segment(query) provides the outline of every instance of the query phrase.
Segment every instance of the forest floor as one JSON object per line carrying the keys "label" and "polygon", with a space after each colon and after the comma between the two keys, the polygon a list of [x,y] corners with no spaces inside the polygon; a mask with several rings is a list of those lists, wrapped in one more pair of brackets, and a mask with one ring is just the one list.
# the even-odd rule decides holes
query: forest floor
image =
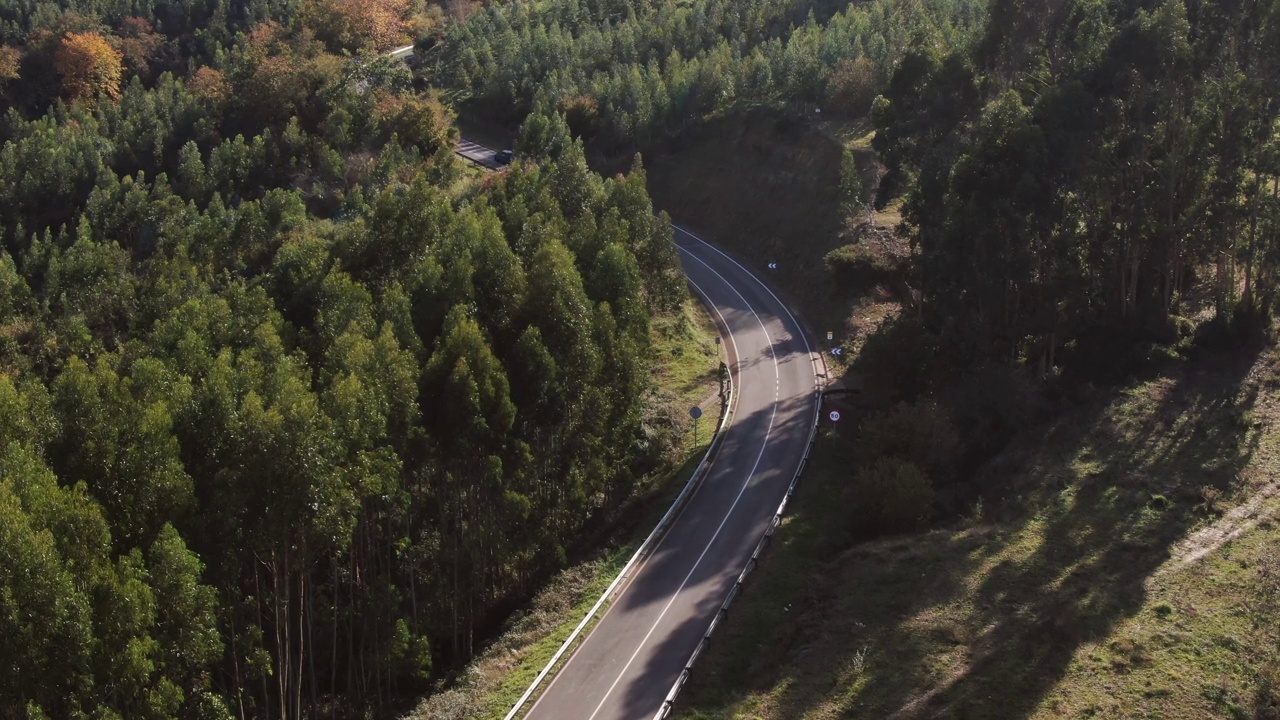
{"label": "forest floor", "polygon": [[[646,401],[651,413],[670,418],[682,440],[674,469],[650,480],[631,501],[632,508],[620,514],[626,519],[610,529],[598,550],[555,576],[524,609],[510,616],[496,639],[454,681],[428,697],[406,717],[410,720],[501,720],[607,587],[670,506],[701,460],[720,413],[718,374],[721,359],[715,326],[697,301],[689,300],[677,315],[653,319],[651,335],[655,390]],[[698,440],[694,443],[689,408],[696,404],[703,409]]]}
{"label": "forest floor", "polygon": [[978,475],[1001,491],[967,517],[926,533],[857,544],[848,541],[847,512],[831,501],[848,470],[849,438],[828,432],[819,443],[813,466],[769,555],[752,578],[677,706],[679,718],[877,718],[1165,718],[1280,718],[1280,415],[1280,351],[1268,345],[1249,352],[1169,361],[1144,379],[1104,391],[1047,426],[1028,429]]}

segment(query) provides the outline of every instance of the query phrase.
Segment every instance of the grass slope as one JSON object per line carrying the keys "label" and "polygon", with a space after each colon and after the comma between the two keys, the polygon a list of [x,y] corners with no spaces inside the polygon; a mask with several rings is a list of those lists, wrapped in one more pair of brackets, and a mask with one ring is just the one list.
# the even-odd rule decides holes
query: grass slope
{"label": "grass slope", "polygon": [[[633,501],[634,511],[622,514],[633,519],[616,527],[596,555],[561,572],[538,594],[526,609],[510,617],[499,637],[448,687],[428,697],[407,717],[413,720],[501,720],[637,549],[674,500],[701,460],[719,415],[718,374],[720,358],[715,326],[696,301],[688,300],[678,314],[653,319],[651,336],[655,391],[648,401],[651,411],[669,418],[684,439],[677,468],[649,483]],[[698,445],[694,446],[688,408],[695,403],[703,407],[704,413]],[[589,625],[580,637],[585,638]]]}
{"label": "grass slope", "polygon": [[681,718],[1166,718],[1280,718],[1276,703],[1277,607],[1262,604],[1260,568],[1269,567],[1273,579],[1280,549],[1280,354],[1272,348],[1244,357],[1211,357],[1172,363],[1154,376],[1094,400],[1049,426],[1031,430],[984,469],[985,486],[997,488],[968,520],[925,534],[851,546],[842,510],[830,500],[849,471],[846,440],[826,431],[792,514],[677,705]]}

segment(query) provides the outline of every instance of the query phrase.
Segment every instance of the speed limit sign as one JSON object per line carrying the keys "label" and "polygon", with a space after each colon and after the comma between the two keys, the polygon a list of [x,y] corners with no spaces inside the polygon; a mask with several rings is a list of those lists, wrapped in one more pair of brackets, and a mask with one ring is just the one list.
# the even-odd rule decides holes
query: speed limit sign
{"label": "speed limit sign", "polygon": [[840,420],[841,416],[840,411],[832,410],[829,415],[830,421],[836,422]]}

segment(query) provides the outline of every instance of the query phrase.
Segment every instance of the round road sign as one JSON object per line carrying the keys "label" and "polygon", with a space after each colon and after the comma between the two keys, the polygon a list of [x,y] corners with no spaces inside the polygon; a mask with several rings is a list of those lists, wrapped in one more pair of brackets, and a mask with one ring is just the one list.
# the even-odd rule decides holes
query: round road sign
{"label": "round road sign", "polygon": [[832,410],[829,415],[831,421],[835,422],[840,420],[841,414],[837,410]]}
{"label": "round road sign", "polygon": [[702,410],[697,406],[693,406],[690,410],[690,417],[696,420],[702,416]]}

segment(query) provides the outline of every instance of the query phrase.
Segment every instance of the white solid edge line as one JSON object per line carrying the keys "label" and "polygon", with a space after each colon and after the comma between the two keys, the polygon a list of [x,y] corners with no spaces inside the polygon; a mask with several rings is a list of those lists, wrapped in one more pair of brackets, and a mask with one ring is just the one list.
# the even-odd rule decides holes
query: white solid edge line
{"label": "white solid edge line", "polygon": [[[606,600],[617,588],[619,582],[626,578],[636,560],[643,554],[648,553],[646,560],[658,550],[668,535],[664,528],[668,530],[700,488],[699,477],[724,435],[729,418],[733,415],[737,397],[732,369],[729,375],[730,387],[729,393],[730,397],[715,436],[698,467],[691,475],[689,481],[661,520],[566,640],[505,717],[504,720],[512,720],[552,669]],[[734,351],[734,365],[738,364],[740,359],[735,337],[726,319],[702,288],[686,276],[688,280],[702,297],[706,307],[710,307],[717,315]],[[559,671],[525,715],[532,714],[560,676]],[[663,531],[658,543],[651,549],[647,547],[659,531]],[[600,619],[601,624],[615,606],[615,601]],[[594,628],[583,641],[584,646],[594,632]],[[692,486],[693,493],[685,497]],[[629,583],[619,596],[629,588]],[[573,660],[572,654],[566,666]],[[679,511],[672,517],[678,506]]]}
{"label": "white solid edge line", "polygon": [[[685,491],[697,480],[704,469],[702,465],[707,465],[717,441],[723,436],[728,419],[734,414],[732,401],[736,401],[735,388],[732,372],[730,372],[730,390],[731,402],[726,409],[717,432],[717,436],[713,441],[699,466],[690,477],[685,489],[672,505],[667,514],[655,527],[650,535],[650,539],[666,526],[655,546],[648,551],[644,561],[633,570],[637,575],[661,547],[669,535],[670,528],[676,523],[701,488],[701,482],[695,487],[692,494],[682,503],[681,499]],[[556,674],[526,713],[525,717],[532,715],[543,700],[547,696],[581,649],[585,646],[597,630],[603,625],[604,621],[617,605],[617,601],[621,599],[632,585],[628,583],[618,592],[618,596],[601,617],[596,625]],[[724,329],[734,350],[734,364],[739,363],[738,348],[734,336],[727,320],[699,285],[686,275],[686,279],[704,300],[705,305],[713,309],[721,321],[721,325]],[[628,573],[630,563],[620,572],[618,577],[602,596],[601,600],[608,597],[615,584]],[[510,720],[523,703],[527,701],[527,697],[523,697],[504,720]],[[544,669],[544,675],[558,660],[559,652]],[[535,689],[537,684],[544,678],[540,676],[525,694],[527,695]],[[667,518],[677,506],[681,506],[679,512],[667,522]],[[584,624],[598,608],[600,600],[584,620]],[[643,544],[633,557],[632,563],[645,549]],[[572,634],[562,647],[561,652],[573,639]],[[646,543],[650,540],[646,539]]]}
{"label": "white solid edge line", "polygon": [[[708,247],[742,270],[766,291],[788,315],[804,343],[806,350],[810,355],[812,363],[813,352],[807,338],[804,327],[793,315],[786,304],[754,273],[714,245],[688,230],[671,222],[672,227]],[[825,358],[822,359],[825,367]]]}
{"label": "white solid edge line", "polygon": [[[767,448],[776,415],[778,403],[775,398],[773,405],[769,424],[758,455],[741,488],[711,537],[686,576],[670,598],[660,614],[606,692],[588,719],[593,720],[654,632],[717,538],[738,504],[750,483]],[[702,260],[685,248],[679,248],[718,277],[740,298],[758,322],[769,345],[769,352],[775,368],[778,373],[778,361],[772,347],[772,341],[763,322],[747,300],[731,283]]]}

